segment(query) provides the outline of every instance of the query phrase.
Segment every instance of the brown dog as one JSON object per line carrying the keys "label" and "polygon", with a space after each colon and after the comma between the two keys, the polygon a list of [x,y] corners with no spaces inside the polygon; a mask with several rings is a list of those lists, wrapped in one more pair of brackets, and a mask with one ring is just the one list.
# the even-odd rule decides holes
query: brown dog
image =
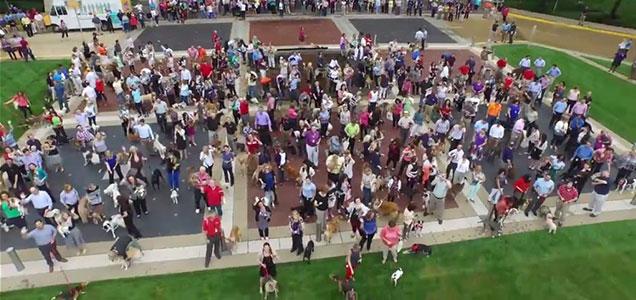
{"label": "brown dog", "polygon": [[90,215],[90,211],[88,203],[88,199],[86,197],[82,197],[79,201],[77,213],[80,217],[81,221],[85,224],[88,223]]}
{"label": "brown dog", "polygon": [[394,202],[385,201],[378,199],[373,203],[373,207],[381,216],[385,216],[390,218],[388,219],[396,220],[398,216],[399,212],[399,206]]}
{"label": "brown dog", "polygon": [[51,300],[77,300],[80,296],[80,295],[84,294],[88,284],[88,282],[83,282],[78,285],[74,287],[69,287],[66,291],[62,291],[58,293],[59,294],[51,298]]}
{"label": "brown dog", "polygon": [[334,234],[340,232],[340,217],[335,217],[328,221],[326,225],[325,236],[325,240],[329,243],[331,243],[331,240]]}
{"label": "brown dog", "polygon": [[295,167],[294,167],[289,163],[285,165],[284,170],[286,177],[287,178],[292,181],[297,182],[299,182],[300,178],[299,169]]}

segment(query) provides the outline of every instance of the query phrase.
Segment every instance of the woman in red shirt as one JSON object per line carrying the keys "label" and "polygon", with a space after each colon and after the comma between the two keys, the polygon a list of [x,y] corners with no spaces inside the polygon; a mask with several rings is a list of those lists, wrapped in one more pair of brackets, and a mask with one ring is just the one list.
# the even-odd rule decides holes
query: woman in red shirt
{"label": "woman in red shirt", "polygon": [[22,112],[25,119],[28,117],[27,112],[33,115],[33,113],[31,109],[31,105],[29,100],[23,91],[18,91],[12,98],[5,102],[5,106],[11,103],[13,103],[14,107],[18,109]]}
{"label": "woman in red shirt", "polygon": [[260,147],[262,143],[259,139],[252,134],[248,134],[246,141],[246,146],[249,154],[255,154],[259,152]]}
{"label": "woman in red shirt", "polygon": [[440,114],[440,115],[442,118],[451,119],[452,108],[451,101],[447,99],[442,105],[439,110]]}
{"label": "woman in red shirt", "polygon": [[531,185],[531,177],[529,174],[525,174],[516,181],[515,181],[514,185],[513,198],[515,201],[514,207],[518,208],[522,206],[525,202],[525,196]]}
{"label": "woman in red shirt", "polygon": [[95,85],[95,89],[97,96],[96,98],[98,102],[102,100],[104,101],[108,101],[107,100],[105,93],[105,85],[103,80],[97,77]]}

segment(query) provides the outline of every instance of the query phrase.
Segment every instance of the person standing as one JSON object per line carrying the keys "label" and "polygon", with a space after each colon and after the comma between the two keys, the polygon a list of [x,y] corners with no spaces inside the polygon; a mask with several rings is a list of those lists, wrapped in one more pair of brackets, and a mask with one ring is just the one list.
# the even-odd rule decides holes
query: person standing
{"label": "person standing", "polygon": [[380,237],[385,247],[383,247],[382,252],[382,264],[385,264],[388,256],[388,252],[391,252],[394,263],[397,263],[398,252],[397,248],[402,235],[401,234],[400,229],[396,224],[395,220],[390,220],[386,226],[382,228],[380,233]]}
{"label": "person standing", "polygon": [[0,194],[1,207],[3,215],[6,219],[1,226],[5,232],[9,231],[10,226],[14,226],[21,229],[27,227],[25,218],[22,207],[18,199],[12,198],[8,192],[2,191]]}
{"label": "person standing", "polygon": [[427,37],[428,33],[426,29],[420,28],[419,28],[417,32],[415,34],[415,39],[420,45],[420,49],[425,49],[427,45]]}
{"label": "person standing", "polygon": [[432,197],[430,204],[432,210],[440,225],[442,224],[443,220],[443,216],[445,208],[445,199],[449,190],[452,186],[451,181],[447,179],[446,174],[438,174],[431,184],[433,186]]}
{"label": "person standing", "polygon": [[329,195],[328,196],[329,186],[324,186],[319,190],[314,198],[314,205],[316,213],[316,222],[319,227],[322,232],[325,228],[328,205]]}
{"label": "person standing", "polygon": [[63,212],[59,218],[56,218],[58,232],[60,232],[65,239],[65,243],[68,250],[77,250],[77,256],[82,255],[86,253],[86,248],[84,239],[81,231],[77,226],[75,221],[71,215],[67,212]]}
{"label": "person standing", "polygon": [[318,147],[321,139],[320,134],[317,130],[316,126],[312,126],[311,129],[304,134],[307,156],[308,160],[312,162],[313,167],[318,167],[319,161],[319,154]]}
{"label": "person standing", "polygon": [[263,245],[261,253],[259,255],[258,260],[260,269],[259,274],[260,272],[260,286],[259,290],[262,295],[263,292],[264,279],[269,276],[275,278],[277,274],[275,261],[279,259],[275,251],[267,241]]}
{"label": "person standing", "polygon": [[140,219],[142,211],[145,215],[149,214],[147,207],[146,198],[147,192],[146,187],[146,183],[142,180],[133,176],[128,176],[125,182],[121,186],[126,189],[127,194],[133,201],[133,205],[136,213],[136,217]]}
{"label": "person standing", "polygon": [[[32,187],[28,190],[30,191],[30,195],[26,197],[22,197],[23,198],[22,203],[25,204],[32,202],[33,206],[41,217],[44,217],[47,211],[51,210],[53,206],[53,201],[49,194],[41,191],[36,187]],[[46,220],[48,224],[48,219],[46,219]],[[24,196],[24,194],[20,195]]]}
{"label": "person standing", "polygon": [[478,191],[481,186],[485,180],[485,175],[482,171],[482,169],[481,165],[475,165],[472,170],[471,173],[470,181],[467,195],[467,199],[472,202],[475,202],[476,199],[478,199],[477,194]]}
{"label": "person standing", "polygon": [[404,210],[403,213],[403,221],[402,238],[407,239],[411,230],[412,225],[415,215],[415,211],[416,207],[414,203],[410,202]]}
{"label": "person standing", "polygon": [[78,211],[78,205],[80,198],[79,194],[76,189],[75,189],[69,184],[65,184],[63,188],[63,190],[60,194],[60,201],[65,207],[67,209],[73,213],[77,213]]}
{"label": "person standing", "polygon": [[233,166],[235,155],[233,151],[231,149],[229,145],[224,145],[222,151],[221,155],[222,159],[222,168],[223,170],[225,183],[229,183],[231,187],[232,186],[234,185],[234,179]]}
{"label": "person standing", "polygon": [[54,264],[51,258],[51,253],[58,262],[68,262],[68,260],[62,257],[57,248],[55,237],[56,237],[57,231],[52,225],[46,224],[45,225],[43,219],[39,219],[34,222],[36,228],[27,233],[27,229],[23,228],[21,232],[23,239],[34,239],[37,246],[49,266],[49,271],[51,274],[54,270]]}
{"label": "person standing", "polygon": [[261,240],[269,240],[269,223],[271,219],[271,209],[264,205],[263,201],[257,198],[257,202],[254,204],[253,208],[255,212],[255,220],[257,223],[258,230]]}
{"label": "person standing", "polygon": [[524,212],[527,217],[530,211],[537,217],[537,211],[543,204],[546,198],[551,194],[555,187],[553,182],[548,172],[544,172],[541,178],[536,179],[534,185],[533,183],[533,188],[538,196],[526,207]]}
{"label": "person standing", "polygon": [[568,212],[570,204],[578,199],[579,194],[576,188],[574,187],[572,179],[566,179],[564,183],[560,185],[557,191],[558,197],[555,215],[558,220],[557,222],[559,226],[563,226],[565,222],[566,215]]}
{"label": "person standing", "polygon": [[297,255],[302,255],[304,248],[302,239],[304,227],[304,223],[302,218],[297,210],[292,210],[291,215],[289,221],[289,226],[291,234],[292,240],[292,247],[290,251],[292,253],[296,252]]}
{"label": "person standing", "polygon": [[208,208],[208,212],[214,210],[221,217],[223,213],[222,210],[222,206],[225,201],[224,196],[224,192],[222,188],[213,180],[209,179],[207,184],[201,190],[205,197]]}
{"label": "person standing", "polygon": [[119,205],[119,212],[123,218],[126,228],[127,232],[131,235],[136,239],[143,237],[140,232],[135,225],[133,221],[132,214],[133,216],[133,210],[130,204],[128,195],[119,195],[117,199],[116,199]]}
{"label": "person standing", "polygon": [[59,30],[61,33],[61,38],[63,39],[65,37],[69,38],[68,32],[69,30],[66,24],[63,20],[60,20]]}
{"label": "person standing", "polygon": [[211,260],[211,255],[213,251],[217,259],[221,259],[221,239],[223,235],[221,225],[221,217],[217,215],[216,211],[209,211],[203,221],[202,226],[202,232],[204,233],[207,240],[206,248],[205,261],[205,267],[208,268]]}
{"label": "person standing", "polygon": [[368,211],[364,216],[362,221],[362,225],[360,229],[361,239],[359,243],[361,249],[366,242],[366,248],[368,252],[370,249],[373,238],[377,231],[377,225],[376,216],[373,211]]}
{"label": "person standing", "polygon": [[610,174],[608,170],[604,170],[599,173],[592,175],[592,183],[593,187],[592,198],[588,205],[588,207],[584,207],[583,210],[591,212],[589,217],[596,217],[600,215],[602,211],[603,206],[608,197],[610,190],[610,180],[609,176]]}

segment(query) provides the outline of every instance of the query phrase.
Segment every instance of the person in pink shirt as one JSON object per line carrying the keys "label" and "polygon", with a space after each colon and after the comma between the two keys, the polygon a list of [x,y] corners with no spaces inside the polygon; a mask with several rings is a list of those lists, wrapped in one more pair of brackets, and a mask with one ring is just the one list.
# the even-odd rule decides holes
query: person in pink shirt
{"label": "person in pink shirt", "polygon": [[359,124],[361,128],[361,139],[366,135],[368,130],[369,124],[369,120],[370,114],[368,110],[362,110],[359,115]]}
{"label": "person in pink shirt", "polygon": [[394,220],[390,220],[388,224],[384,227],[382,229],[380,233],[380,237],[384,245],[382,250],[383,258],[382,263],[385,265],[389,250],[392,254],[393,260],[397,264],[397,257],[398,253],[397,249],[399,242],[401,238],[401,230],[396,224]]}
{"label": "person in pink shirt", "polygon": [[588,105],[585,103],[584,99],[580,99],[577,103],[574,104],[572,108],[572,112],[574,115],[578,115],[584,118],[585,118],[588,109]]}

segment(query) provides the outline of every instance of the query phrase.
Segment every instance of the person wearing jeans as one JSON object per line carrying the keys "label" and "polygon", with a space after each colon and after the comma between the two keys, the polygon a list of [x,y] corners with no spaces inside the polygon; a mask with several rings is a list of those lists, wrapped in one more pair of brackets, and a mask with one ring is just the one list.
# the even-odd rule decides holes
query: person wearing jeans
{"label": "person wearing jeans", "polygon": [[259,197],[253,208],[255,212],[255,220],[257,223],[258,230],[261,240],[269,240],[269,223],[271,219],[271,212],[270,208],[264,205],[263,201],[261,201]]}
{"label": "person wearing jeans", "polygon": [[210,263],[212,251],[213,251],[217,259],[221,259],[221,248],[220,250],[222,234],[221,221],[221,217],[217,215],[215,211],[209,211],[207,215],[202,224],[202,230],[205,235],[207,240],[206,247],[205,263],[205,267],[208,268]]}
{"label": "person wearing jeans", "polygon": [[54,268],[54,264],[51,258],[52,253],[57,261],[62,262],[67,262],[67,260],[62,257],[57,249],[56,244],[55,238],[57,234],[57,230],[53,226],[48,224],[44,224],[43,219],[39,219],[35,221],[35,229],[27,233],[26,228],[23,228],[21,232],[23,238],[26,239],[32,238],[35,242],[47,263],[49,267],[49,272],[53,272]]}
{"label": "person wearing jeans", "polygon": [[380,233],[380,237],[384,245],[382,252],[382,258],[383,256],[382,264],[385,264],[388,256],[388,252],[392,252],[393,261],[397,264],[397,257],[398,253],[397,248],[402,235],[399,226],[396,225],[395,220],[390,220],[386,226],[382,229]]}
{"label": "person wearing jeans", "polygon": [[228,144],[223,146],[222,155],[222,167],[224,175],[225,182],[230,184],[230,186],[233,186],[234,184],[233,161],[234,162],[235,155],[231,150]]}
{"label": "person wearing jeans", "polygon": [[377,226],[375,212],[369,211],[363,218],[363,223],[361,229],[361,239],[359,244],[362,249],[366,241],[366,248],[368,252],[370,249],[373,238],[377,231]]}
{"label": "person wearing jeans", "polygon": [[168,183],[171,190],[178,190],[179,188],[180,174],[180,164],[179,160],[174,153],[170,153],[167,158],[167,161],[166,166],[167,164]]}

